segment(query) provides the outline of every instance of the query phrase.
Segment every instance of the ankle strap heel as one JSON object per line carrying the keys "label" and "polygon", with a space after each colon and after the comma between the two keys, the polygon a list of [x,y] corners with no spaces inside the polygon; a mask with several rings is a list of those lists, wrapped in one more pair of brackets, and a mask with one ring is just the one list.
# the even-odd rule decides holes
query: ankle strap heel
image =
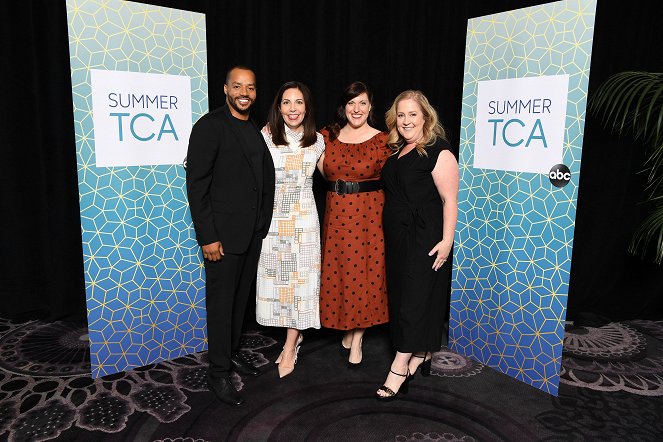
{"label": "ankle strap heel", "polygon": [[[432,353],[426,352],[422,355],[414,354],[413,352],[412,357],[423,359],[423,362],[416,368],[420,370],[421,376],[426,377],[430,376],[431,367],[432,361]],[[417,370],[415,369],[412,373],[411,377],[413,378]]]}
{"label": "ankle strap heel", "polygon": [[425,360],[421,365],[421,369],[420,369],[422,377],[426,377],[430,376],[431,367],[432,361],[432,357],[431,355],[431,359]]}
{"label": "ankle strap heel", "polygon": [[396,373],[391,370],[389,370],[393,373],[399,376],[405,377],[405,379],[401,385],[398,391],[402,393],[403,394],[407,394],[409,391],[409,382],[411,377],[410,376],[409,370],[404,374],[405,375]]}
{"label": "ankle strap heel", "polygon": [[[409,389],[410,374],[409,370],[404,374],[397,373],[390,369],[390,372],[398,376],[405,378],[397,391],[394,391],[385,385],[381,386],[375,394],[375,398],[380,401],[385,402],[393,400],[396,398],[398,393],[404,394],[408,393]],[[379,392],[382,391],[386,395],[380,395]]]}

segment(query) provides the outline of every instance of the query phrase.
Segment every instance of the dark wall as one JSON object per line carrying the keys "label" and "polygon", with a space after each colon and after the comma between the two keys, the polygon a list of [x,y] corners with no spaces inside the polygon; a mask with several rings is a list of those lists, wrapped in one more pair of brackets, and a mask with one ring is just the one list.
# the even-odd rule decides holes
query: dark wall
{"label": "dark wall", "polygon": [[0,254],[0,316],[6,317],[85,320],[85,302],[81,236],[80,231],[73,112],[68,56],[68,43],[65,2],[0,2],[1,69],[2,101],[0,123],[3,156],[0,191],[2,228]]}
{"label": "dark wall", "polygon": [[[308,83],[315,97],[319,127],[332,119],[338,94],[348,82],[361,79],[374,88],[376,117],[380,121],[391,100],[401,91],[408,88],[422,89],[436,106],[455,146],[458,142],[461,111],[466,26],[468,18],[544,3],[540,1],[427,1],[307,0],[198,0],[185,2],[189,9],[207,14],[209,96],[211,109],[224,103],[223,84],[226,70],[234,64],[248,64],[258,72],[259,94],[253,116],[262,124],[274,92],[284,81],[295,79]],[[8,235],[2,239],[2,316],[58,317],[83,315],[84,297],[66,19],[65,2],[4,2],[0,7],[3,42],[3,94],[11,105],[2,109],[2,133],[6,136],[2,196],[7,205]],[[592,115],[587,116],[568,310],[570,320],[590,312],[614,319],[656,317],[663,315],[663,269],[626,253],[629,236],[644,214],[638,203],[642,194],[642,177],[635,174],[642,165],[642,149],[627,138],[619,139],[603,130]],[[661,45],[655,36],[660,25],[654,0],[626,4],[599,0],[597,12],[589,93],[611,74],[625,70],[659,70],[663,67]],[[182,9],[183,1],[148,1],[150,3]]]}
{"label": "dark wall", "polygon": [[[640,204],[645,195],[645,176],[637,173],[643,169],[644,150],[642,145],[628,137],[620,137],[602,128],[598,115],[590,114],[586,120],[569,296],[568,317],[579,318],[589,313],[616,319],[633,318],[661,318],[663,314],[663,267],[653,264],[651,252],[645,260],[627,253],[632,233],[645,216],[645,206]],[[611,75],[619,72],[640,70],[660,73],[663,68],[663,46],[661,42],[659,4],[653,1],[636,1],[629,4],[598,0],[589,88],[590,101],[596,88]]]}

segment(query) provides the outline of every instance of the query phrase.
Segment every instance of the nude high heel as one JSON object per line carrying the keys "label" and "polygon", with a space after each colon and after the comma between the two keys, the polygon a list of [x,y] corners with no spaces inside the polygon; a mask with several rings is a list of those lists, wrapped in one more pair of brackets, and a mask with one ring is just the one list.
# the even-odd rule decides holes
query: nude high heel
{"label": "nude high heel", "polygon": [[279,356],[275,362],[278,366],[279,377],[282,378],[292,373],[293,372],[298,359],[298,354],[301,344],[303,340],[303,336],[300,332],[294,351],[294,358],[290,361],[283,357],[286,350],[285,345]]}

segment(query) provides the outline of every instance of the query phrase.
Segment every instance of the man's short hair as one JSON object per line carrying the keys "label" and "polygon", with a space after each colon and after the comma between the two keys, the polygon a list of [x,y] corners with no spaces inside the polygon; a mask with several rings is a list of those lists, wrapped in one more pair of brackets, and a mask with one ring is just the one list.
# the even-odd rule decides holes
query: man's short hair
{"label": "man's short hair", "polygon": [[245,65],[235,65],[228,70],[226,74],[225,84],[229,84],[228,83],[230,76],[230,74],[232,71],[237,69],[251,71],[254,75],[255,77],[255,73],[253,69]]}

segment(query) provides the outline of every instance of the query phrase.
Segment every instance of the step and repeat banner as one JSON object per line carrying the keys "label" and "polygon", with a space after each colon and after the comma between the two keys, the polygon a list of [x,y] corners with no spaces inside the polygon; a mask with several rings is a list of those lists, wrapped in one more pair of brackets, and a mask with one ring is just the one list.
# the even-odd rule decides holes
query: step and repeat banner
{"label": "step and repeat banner", "polygon": [[81,217],[81,224],[92,372],[94,378],[204,350],[207,346],[204,283],[204,270],[192,227],[185,187],[185,158],[192,123],[208,111],[206,34],[204,14],[117,0],[102,1],[67,0],[67,10]]}
{"label": "step and repeat banner", "polygon": [[558,392],[573,238],[596,1],[575,0],[556,2],[468,20],[459,158],[460,170],[459,216],[455,243],[450,316],[450,348],[555,396]]}

